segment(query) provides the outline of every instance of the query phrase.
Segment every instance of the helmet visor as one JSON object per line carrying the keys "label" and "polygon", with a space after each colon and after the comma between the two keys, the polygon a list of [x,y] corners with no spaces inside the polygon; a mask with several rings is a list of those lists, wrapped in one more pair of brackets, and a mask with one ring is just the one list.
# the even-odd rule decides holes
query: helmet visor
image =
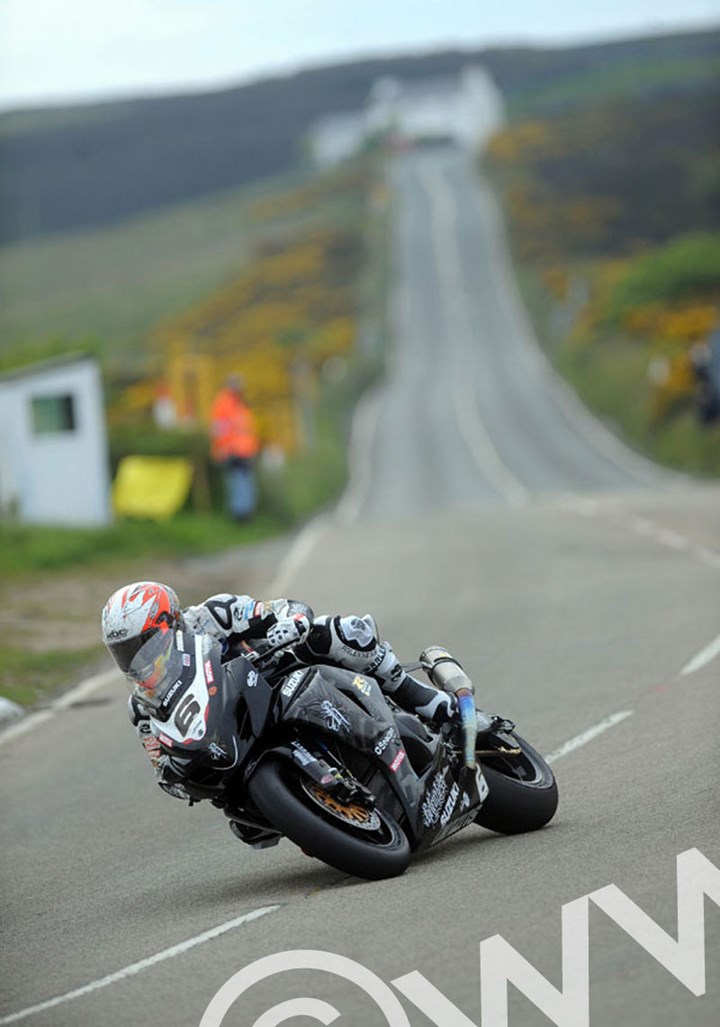
{"label": "helmet visor", "polygon": [[156,707],[160,705],[164,696],[172,684],[181,676],[183,669],[182,654],[177,647],[175,630],[159,631],[155,630],[150,637],[141,647],[131,661],[126,675],[144,692],[143,700]]}
{"label": "helmet visor", "polygon": [[128,674],[130,666],[134,658],[143,645],[159,630],[157,628],[153,628],[138,636],[135,636],[126,640],[112,643],[107,646],[109,650],[119,668],[123,673]]}

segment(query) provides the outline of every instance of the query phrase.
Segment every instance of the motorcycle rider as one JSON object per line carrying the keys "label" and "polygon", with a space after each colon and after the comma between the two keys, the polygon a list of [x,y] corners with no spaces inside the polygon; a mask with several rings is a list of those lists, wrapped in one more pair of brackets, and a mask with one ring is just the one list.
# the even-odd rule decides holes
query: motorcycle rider
{"label": "motorcycle rider", "polygon": [[187,630],[221,644],[223,652],[237,652],[263,641],[271,647],[288,647],[301,662],[309,664],[325,663],[374,677],[384,692],[405,709],[439,725],[454,716],[452,696],[415,679],[403,669],[388,642],[380,642],[372,615],[314,615],[308,604],[283,598],[262,602],[247,595],[215,594],[199,605],[182,608],[174,589],[157,582],[143,581],[124,585],[110,596],[102,612],[102,639],[120,670],[127,676],[132,688],[128,713],[164,790],[178,798],[190,798],[171,770],[151,726],[151,713],[147,703],[152,704],[154,690],[162,675],[144,675],[141,681],[133,676],[133,660],[141,648],[158,632]]}

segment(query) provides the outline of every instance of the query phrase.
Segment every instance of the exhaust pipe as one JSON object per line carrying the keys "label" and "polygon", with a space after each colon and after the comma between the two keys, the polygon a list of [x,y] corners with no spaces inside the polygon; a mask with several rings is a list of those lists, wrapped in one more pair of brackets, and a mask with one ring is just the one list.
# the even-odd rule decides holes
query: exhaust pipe
{"label": "exhaust pipe", "polygon": [[474,686],[472,681],[454,657],[445,649],[439,646],[429,646],[419,656],[421,666],[435,687],[455,695],[463,732],[464,763],[470,769],[476,769],[477,712],[476,714]]}

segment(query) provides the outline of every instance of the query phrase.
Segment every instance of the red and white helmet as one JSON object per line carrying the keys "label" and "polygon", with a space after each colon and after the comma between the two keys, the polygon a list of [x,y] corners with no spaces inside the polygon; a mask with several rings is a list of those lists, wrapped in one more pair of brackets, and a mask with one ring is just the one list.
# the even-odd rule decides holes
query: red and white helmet
{"label": "red and white helmet", "polygon": [[156,582],[146,581],[133,583],[120,588],[109,598],[102,612],[102,634],[104,642],[120,670],[127,674],[133,659],[144,644],[157,632],[168,632],[183,627],[182,611],[177,595],[173,589]]}

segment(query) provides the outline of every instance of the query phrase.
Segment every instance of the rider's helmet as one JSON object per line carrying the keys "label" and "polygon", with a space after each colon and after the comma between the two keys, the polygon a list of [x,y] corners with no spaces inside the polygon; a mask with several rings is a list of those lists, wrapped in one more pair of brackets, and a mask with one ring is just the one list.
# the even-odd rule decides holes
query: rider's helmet
{"label": "rider's helmet", "polygon": [[[146,665],[147,661],[141,657],[136,661],[140,649],[146,655],[151,647],[159,658],[166,649],[168,654],[173,645],[175,630],[184,628],[182,611],[178,598],[174,590],[160,583],[149,581],[131,583],[119,589],[109,598],[102,612],[102,632],[103,640],[113,658],[122,672],[147,692],[154,688],[153,679],[160,675],[160,659],[154,669]],[[162,636],[163,646],[143,647],[159,632]]]}

